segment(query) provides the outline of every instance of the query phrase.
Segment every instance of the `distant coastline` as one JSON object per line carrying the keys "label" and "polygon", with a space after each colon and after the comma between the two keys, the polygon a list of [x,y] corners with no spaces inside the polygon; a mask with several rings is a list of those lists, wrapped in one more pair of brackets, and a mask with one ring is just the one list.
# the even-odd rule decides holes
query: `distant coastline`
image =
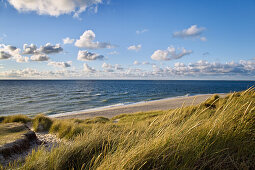
{"label": "distant coastline", "polygon": [[[126,114],[139,112],[158,111],[164,111],[166,110],[179,108],[183,106],[197,105],[203,102],[207,99],[214,95],[215,94],[198,94],[200,95],[186,96],[182,96],[167,98],[157,100],[140,102],[127,104],[125,105],[115,105],[90,109],[86,110],[70,112],[51,115],[49,115],[49,117],[54,118],[80,118],[85,119],[83,118],[104,117],[111,118],[113,117],[124,113]],[[222,97],[226,95],[222,93],[220,94],[216,94]]]}
{"label": "distant coastline", "polygon": [[157,100],[187,95],[191,96],[201,94],[226,93],[237,91],[241,91],[255,85],[255,81],[221,81],[189,80],[126,80],[34,80],[17,80],[6,80],[0,82],[0,115],[5,115],[24,114],[32,116],[41,113],[48,115],[73,112],[80,112],[85,110],[116,106],[117,105],[126,105],[148,101]]}

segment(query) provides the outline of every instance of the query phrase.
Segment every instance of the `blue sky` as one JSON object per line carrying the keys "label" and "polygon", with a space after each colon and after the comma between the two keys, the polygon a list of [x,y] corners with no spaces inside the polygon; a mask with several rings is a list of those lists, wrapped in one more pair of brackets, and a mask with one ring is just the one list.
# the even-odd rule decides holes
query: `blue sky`
{"label": "blue sky", "polygon": [[[119,0],[56,0],[49,3],[44,0],[0,0],[0,79],[112,79],[240,79],[255,80],[255,0],[243,0],[198,0],[194,1],[186,0],[161,0],[157,1],[143,0],[131,0],[127,1]],[[63,39],[69,37],[69,43],[64,43]],[[30,52],[25,52],[24,43],[27,47]],[[31,44],[36,46],[32,51]]]}

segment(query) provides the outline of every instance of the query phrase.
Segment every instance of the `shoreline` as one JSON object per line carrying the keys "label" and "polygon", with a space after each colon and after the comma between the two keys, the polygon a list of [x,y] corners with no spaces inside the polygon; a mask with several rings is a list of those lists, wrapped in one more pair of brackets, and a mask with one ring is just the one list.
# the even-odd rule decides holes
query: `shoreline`
{"label": "shoreline", "polygon": [[[114,117],[114,116],[126,113],[126,114],[133,113],[151,111],[167,110],[174,109],[178,108],[182,106],[196,105],[201,103],[215,94],[198,94],[200,95],[186,96],[181,96],[166,98],[150,101],[143,101],[134,103],[126,104],[119,104],[94,108],[80,111],[77,111],[62,113],[47,116],[53,118],[58,118],[62,119],[71,118],[78,118],[83,119],[96,117],[100,116],[110,118]],[[214,93],[223,96],[224,96],[224,93]]]}

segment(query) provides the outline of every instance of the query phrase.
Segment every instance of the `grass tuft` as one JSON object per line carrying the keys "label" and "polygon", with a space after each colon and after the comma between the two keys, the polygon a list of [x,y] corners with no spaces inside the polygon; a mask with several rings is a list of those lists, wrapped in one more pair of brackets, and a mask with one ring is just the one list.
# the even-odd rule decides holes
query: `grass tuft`
{"label": "grass tuft", "polygon": [[18,114],[20,115],[16,115],[8,116],[4,117],[3,123],[10,123],[17,122],[26,123],[31,121],[31,118],[30,118],[25,115],[22,115]]}
{"label": "grass tuft", "polygon": [[40,132],[45,131],[49,131],[49,129],[50,129],[53,122],[51,119],[41,114],[39,115],[37,115],[33,120],[33,127],[34,131],[38,132],[42,131]]}

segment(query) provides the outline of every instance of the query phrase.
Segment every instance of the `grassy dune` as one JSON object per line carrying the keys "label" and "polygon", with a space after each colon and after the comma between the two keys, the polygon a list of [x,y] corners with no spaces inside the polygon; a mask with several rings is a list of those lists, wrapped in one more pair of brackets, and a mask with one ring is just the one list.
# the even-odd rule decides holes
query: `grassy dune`
{"label": "grassy dune", "polygon": [[[101,117],[87,120],[70,119],[66,120],[52,120],[52,124],[47,128],[50,133],[54,133],[61,137],[74,142],[69,145],[64,144],[49,151],[42,147],[37,151],[28,156],[24,164],[14,163],[8,168],[35,169],[111,169],[255,169],[255,93],[254,89],[249,89],[242,92],[229,94],[224,98],[220,98],[216,95],[197,106],[193,106],[166,111],[151,112],[119,115],[109,120]],[[44,124],[45,121],[38,121],[37,124]]]}
{"label": "grassy dune", "polygon": [[24,134],[27,132],[28,132],[28,130],[23,124],[19,123],[9,123],[7,124],[0,124],[0,147],[7,143],[13,142],[14,141],[19,138]]}

